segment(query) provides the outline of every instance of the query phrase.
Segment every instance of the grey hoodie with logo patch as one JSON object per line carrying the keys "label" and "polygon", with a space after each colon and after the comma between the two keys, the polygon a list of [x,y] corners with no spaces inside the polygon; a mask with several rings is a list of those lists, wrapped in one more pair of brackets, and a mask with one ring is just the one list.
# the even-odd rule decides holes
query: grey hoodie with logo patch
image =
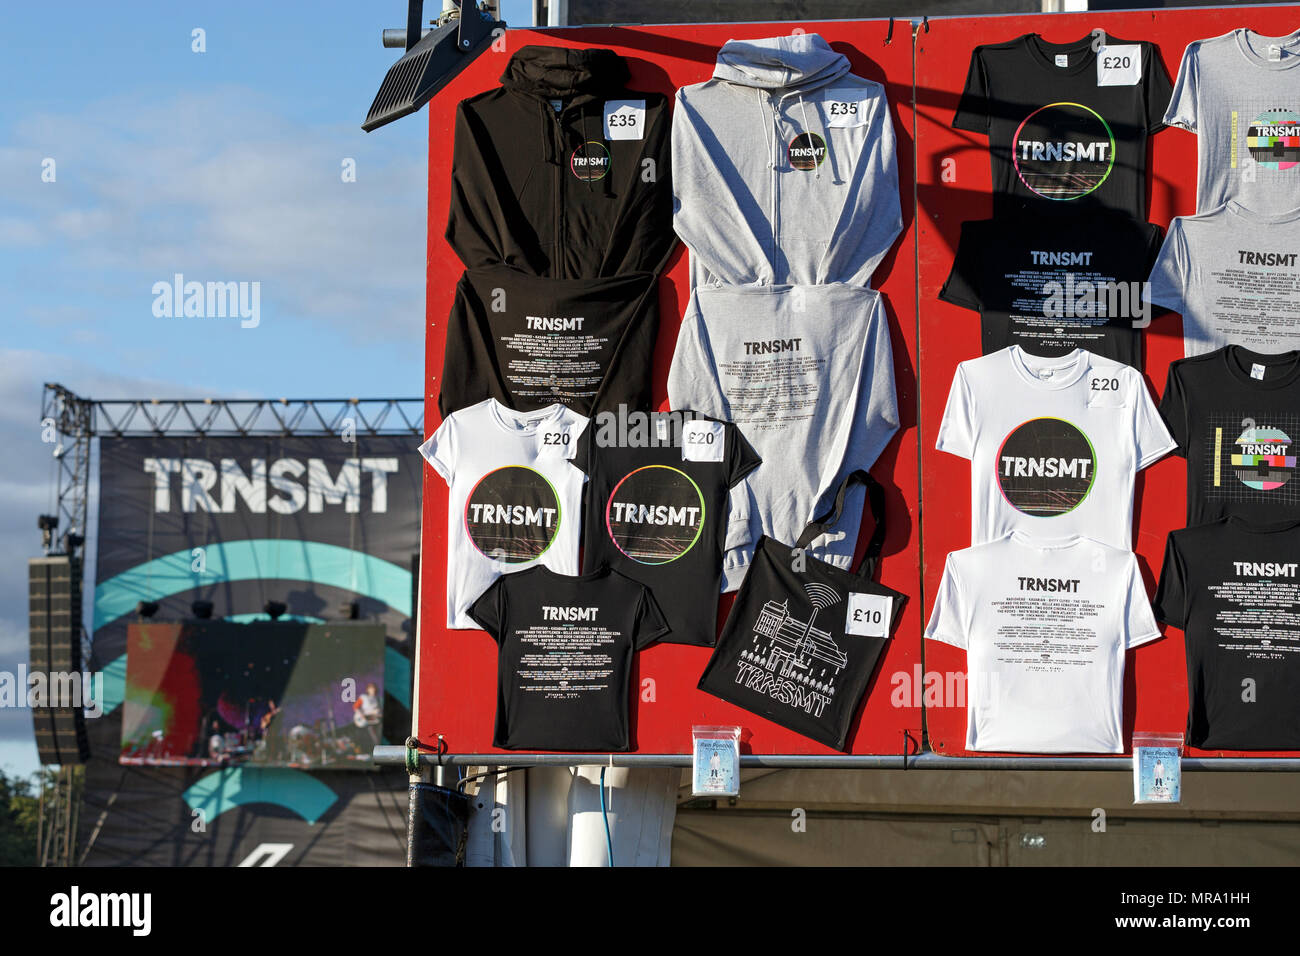
{"label": "grey hoodie with logo patch", "polygon": [[672,132],[674,229],[691,250],[692,285],[764,285],[841,283],[868,287],[873,273],[902,229],[894,133],[882,84],[849,73],[849,61],[815,33],[747,41],[729,40],[720,50],[712,80],[678,89]]}

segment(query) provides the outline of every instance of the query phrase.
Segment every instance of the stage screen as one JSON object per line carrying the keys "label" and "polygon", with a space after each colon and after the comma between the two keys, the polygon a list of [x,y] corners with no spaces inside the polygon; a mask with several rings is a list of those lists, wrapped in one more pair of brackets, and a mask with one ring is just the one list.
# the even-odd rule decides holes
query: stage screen
{"label": "stage screen", "polygon": [[127,765],[221,767],[241,765],[333,770],[370,767],[372,748],[381,741],[385,641],[383,627],[375,624],[239,623],[204,620],[142,622],[128,626],[126,672],[120,762]]}

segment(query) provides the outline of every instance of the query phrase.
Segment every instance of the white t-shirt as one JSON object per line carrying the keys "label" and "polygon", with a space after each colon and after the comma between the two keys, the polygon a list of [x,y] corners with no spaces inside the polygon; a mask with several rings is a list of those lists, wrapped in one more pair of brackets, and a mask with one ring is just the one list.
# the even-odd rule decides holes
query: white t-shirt
{"label": "white t-shirt", "polygon": [[569,459],[589,419],[558,403],[529,413],[511,410],[492,398],[450,414],[419,450],[449,486],[447,537],[447,627],[478,629],[467,609],[499,576],[542,564],[562,575],[579,574],[578,554],[582,486],[587,477]]}
{"label": "white t-shirt", "polygon": [[994,540],[1018,529],[1037,535],[1060,536],[1083,534],[1115,547],[1130,549],[1134,475],[1175,447],[1139,372],[1130,367],[1079,349],[1053,359],[1034,356],[1015,346],[958,365],[935,447],[971,460],[972,545]]}
{"label": "white t-shirt", "polygon": [[967,650],[967,750],[1038,753],[1121,752],[1125,650],[1160,637],[1134,554],[1078,535],[1061,538],[1038,538],[1017,531],[1004,538],[949,554],[925,637]]}

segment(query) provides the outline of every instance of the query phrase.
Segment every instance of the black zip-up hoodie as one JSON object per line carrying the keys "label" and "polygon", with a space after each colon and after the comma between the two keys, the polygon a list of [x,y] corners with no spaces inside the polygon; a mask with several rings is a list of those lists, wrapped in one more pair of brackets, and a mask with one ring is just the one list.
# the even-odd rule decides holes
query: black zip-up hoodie
{"label": "black zip-up hoodie", "polygon": [[[632,272],[659,272],[676,242],[673,230],[669,109],[665,95],[627,89],[629,74],[625,60],[610,50],[525,46],[512,55],[499,87],[460,102],[456,117],[450,212],[446,238],[468,269],[505,265],[535,276],[572,279],[616,276]],[[611,129],[605,126],[607,112],[615,112]]]}

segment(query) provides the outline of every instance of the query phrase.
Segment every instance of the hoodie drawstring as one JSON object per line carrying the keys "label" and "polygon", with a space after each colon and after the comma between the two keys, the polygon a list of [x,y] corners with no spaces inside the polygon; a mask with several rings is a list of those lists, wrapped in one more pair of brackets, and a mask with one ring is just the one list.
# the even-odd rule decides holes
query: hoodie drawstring
{"label": "hoodie drawstring", "polygon": [[771,169],[775,168],[775,132],[773,123],[769,121],[764,109],[763,94],[761,90],[754,88],[760,113],[760,122],[766,126],[766,134],[765,138],[767,142],[769,155],[768,168]]}

